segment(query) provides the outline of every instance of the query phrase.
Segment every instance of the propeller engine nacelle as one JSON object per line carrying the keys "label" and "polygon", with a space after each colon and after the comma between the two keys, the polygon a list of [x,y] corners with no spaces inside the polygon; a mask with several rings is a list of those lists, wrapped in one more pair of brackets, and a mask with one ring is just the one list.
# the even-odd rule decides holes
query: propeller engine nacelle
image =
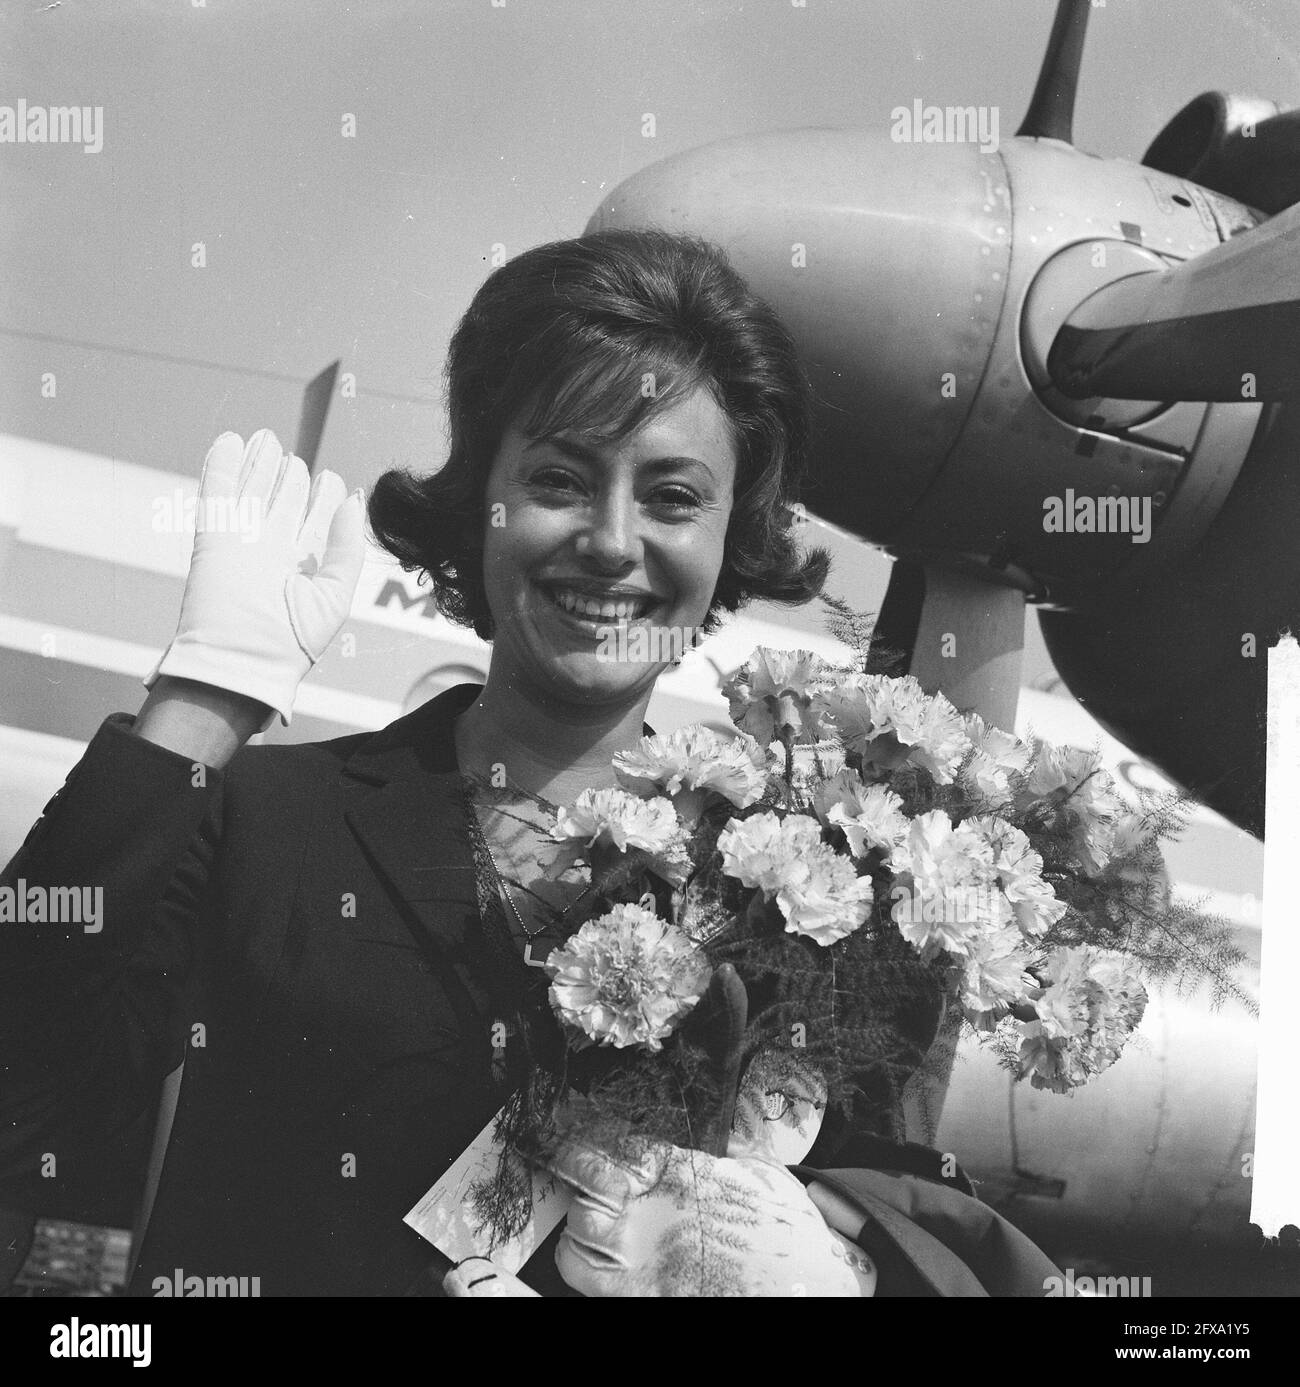
{"label": "propeller engine nacelle", "polygon": [[1300,200],[1300,111],[1289,111],[1270,100],[1208,91],[1195,98],[1170,120],[1143,155],[1143,165],[1185,178],[1232,197],[1267,214],[1276,214]]}
{"label": "propeller engine nacelle", "polygon": [[1195,257],[1258,220],[1248,208],[1171,175],[1086,155],[1058,141],[1016,138],[987,153],[974,144],[899,143],[884,132],[812,129],[727,140],[671,157],[627,179],[596,210],[588,228],[652,226],[697,233],[723,247],[753,288],[772,303],[795,335],[819,401],[815,475],[806,496],[810,509],[895,553],[962,566],[1059,608],[1093,603],[1115,586],[1177,561],[1201,538],[1246,456],[1259,419],[1258,404],[1068,399],[1053,383],[1045,364],[1056,332],[1079,304],[1106,285]]}

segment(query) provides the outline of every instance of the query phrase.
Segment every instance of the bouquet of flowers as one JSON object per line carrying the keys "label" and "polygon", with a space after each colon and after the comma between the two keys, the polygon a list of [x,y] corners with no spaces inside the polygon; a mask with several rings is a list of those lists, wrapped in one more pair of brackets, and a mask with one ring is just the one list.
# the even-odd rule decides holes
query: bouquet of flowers
{"label": "bouquet of flowers", "polygon": [[524,1098],[516,1133],[539,1141],[571,1085],[585,1093],[584,1119],[683,1145],[698,1145],[701,1117],[736,1077],[721,1073],[704,1024],[715,974],[729,963],[746,987],[750,1007],[739,1047],[746,1058],[786,1050],[823,1078],[831,1107],[897,1110],[903,1084],[923,1065],[944,1013],[953,1008],[1013,1073],[1038,1088],[1069,1094],[1115,1063],[1143,1016],[1146,979],[1213,980],[1216,995],[1241,994],[1231,975],[1240,959],[1225,925],[1171,899],[1159,843],[1182,827],[1187,809],[1177,794],[1126,806],[1096,754],[1018,737],[923,691],[914,678],[873,671],[869,654],[839,666],[805,650],[760,649],[724,687],[737,735],[729,738],[701,724],[646,738],[613,760],[619,788],[594,789],[554,812],[555,874],[581,864],[591,872],[593,902],[579,928],[548,957],[549,1003],[565,1037],[564,1074]]}

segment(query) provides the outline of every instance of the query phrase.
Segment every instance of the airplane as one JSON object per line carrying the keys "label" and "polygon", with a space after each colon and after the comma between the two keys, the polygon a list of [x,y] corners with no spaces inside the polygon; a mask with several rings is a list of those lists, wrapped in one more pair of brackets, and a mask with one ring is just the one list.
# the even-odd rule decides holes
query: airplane
{"label": "airplane", "polygon": [[[886,142],[859,132],[820,130],[741,138],[649,167],[607,196],[591,225],[667,223],[709,233],[792,325],[826,406],[822,473],[808,498],[810,537],[831,548],[853,605],[880,612],[883,634],[913,651],[912,673],[967,707],[979,702],[1001,723],[1101,753],[1122,786],[1189,786],[1206,802],[1168,856],[1175,887],[1231,919],[1250,957],[1258,960],[1262,871],[1258,761],[1241,709],[1261,706],[1260,663],[1223,675],[1219,702],[1204,698],[1218,658],[1212,633],[1273,630],[1296,607],[1285,546],[1241,542],[1290,515],[1278,464],[1297,425],[1284,400],[1296,335],[1281,316],[1255,373],[1256,400],[1231,396],[1223,380],[1196,380],[1196,398],[1175,400],[1168,377],[1141,380],[1150,400],[1128,400],[1123,380],[1079,401],[1095,352],[1102,370],[1123,351],[1190,369],[1165,338],[1121,337],[1131,281],[1195,265],[1278,224],[1272,244],[1291,245],[1285,211],[1300,195],[1287,138],[1294,127],[1273,105],[1204,98],[1168,125],[1140,166],[1086,156],[1069,144],[1069,120],[1088,4],[1062,0],[1027,123],[994,156],[964,145]],[[1069,1100],[1012,1085],[982,1050],[963,1047],[933,1139],[958,1153],[983,1193],[1059,1259],[1209,1274],[1232,1265],[1237,1285],[1274,1285],[1245,1266],[1254,1103],[1255,1023],[1245,1011],[1157,991],[1135,1047],[1088,1091]],[[9,793],[0,809],[0,843],[9,857],[108,709],[137,707],[140,680],[170,636],[188,559],[195,477],[26,437],[0,436],[0,739]],[[291,726],[266,733],[268,740],[308,740],[379,726],[450,684],[483,677],[490,648],[438,615],[416,582],[376,553],[367,564],[348,625],[305,685]],[[814,613],[766,607],[744,611],[664,677],[648,716],[659,730],[699,720],[727,726],[721,683],[760,643],[842,653]],[[1149,545],[1120,536],[1051,535],[1040,526],[1044,492],[1102,495],[1127,485],[1157,511]],[[334,379],[331,367],[307,390],[296,451],[314,457]],[[927,635],[953,621],[988,638],[953,669],[939,667]],[[1178,319],[1212,335],[1238,312],[1230,299],[1203,303],[1184,279]],[[1250,300],[1287,312],[1285,264]],[[807,280],[780,277],[796,239],[809,251]],[[1037,604],[1047,652],[1025,635],[1025,601]],[[1232,600],[1269,595],[1244,628]],[[890,281],[908,285],[905,316],[886,297]],[[1040,477],[1002,463],[1006,455],[1035,457]],[[1080,335],[1063,366],[1057,346],[1063,326]],[[1242,131],[1251,112],[1265,139],[1247,148]],[[1248,576],[1247,558],[1270,565],[1267,582]],[[82,591],[88,617],[66,598]],[[101,616],[109,583],[114,619]],[[906,238],[886,233],[906,217]]]}

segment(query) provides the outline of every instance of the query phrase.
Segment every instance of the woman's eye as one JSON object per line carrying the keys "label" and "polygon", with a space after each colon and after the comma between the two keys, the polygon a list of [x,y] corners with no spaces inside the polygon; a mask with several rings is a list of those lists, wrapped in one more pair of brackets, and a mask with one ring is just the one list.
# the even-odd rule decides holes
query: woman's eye
{"label": "woman's eye", "polygon": [[[530,474],[529,485],[542,492],[571,497],[583,496],[588,491],[583,479],[566,470],[549,467]],[[698,509],[701,504],[700,497],[688,487],[677,485],[657,487],[642,503],[653,508],[679,516]]]}
{"label": "woman's eye", "polygon": [[668,509],[681,511],[696,509],[700,504],[700,498],[692,491],[685,487],[671,486],[658,489],[652,496],[653,502]]}
{"label": "woman's eye", "polygon": [[555,469],[547,469],[533,474],[530,480],[533,485],[549,491],[575,492],[580,489],[577,479],[569,473]]}

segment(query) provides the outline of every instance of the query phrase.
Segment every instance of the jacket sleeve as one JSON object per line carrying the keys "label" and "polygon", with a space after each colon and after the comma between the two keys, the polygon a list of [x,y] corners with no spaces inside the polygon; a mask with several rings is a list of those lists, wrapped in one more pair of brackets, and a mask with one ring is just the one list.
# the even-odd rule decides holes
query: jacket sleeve
{"label": "jacket sleeve", "polygon": [[858,1206],[866,1221],[857,1242],[881,1264],[882,1284],[887,1273],[894,1287],[885,1294],[951,1296],[1042,1297],[1063,1280],[1059,1269],[1027,1236],[981,1200],[915,1175],[868,1169],[817,1171],[803,1167],[795,1169],[800,1178],[821,1181]]}
{"label": "jacket sleeve", "polygon": [[194,939],[198,908],[219,834],[221,774],[134,735],[130,717],[118,714],[105,722],[0,879],[0,1184],[12,1202],[17,1191],[44,1191],[36,1178],[48,1156],[84,1169],[111,1164],[113,1144],[150,1121],[161,1078],[184,1059],[179,1006],[195,952]]}

